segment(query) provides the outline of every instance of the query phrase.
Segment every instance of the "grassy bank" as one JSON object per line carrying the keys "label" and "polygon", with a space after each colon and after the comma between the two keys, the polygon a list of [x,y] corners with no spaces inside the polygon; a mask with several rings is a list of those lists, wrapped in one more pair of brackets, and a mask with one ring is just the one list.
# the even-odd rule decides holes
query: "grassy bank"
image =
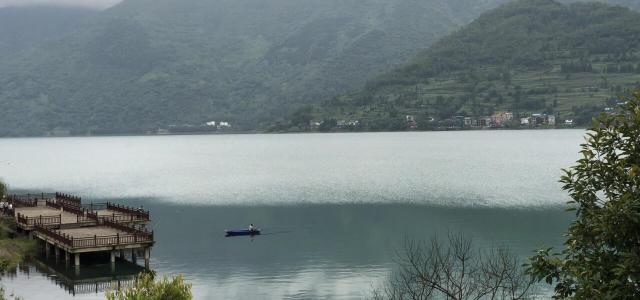
{"label": "grassy bank", "polygon": [[26,237],[23,237],[19,235],[15,235],[16,229],[15,221],[8,218],[0,218],[0,272],[4,272],[15,267],[23,260],[28,257],[35,255],[37,251],[37,244],[35,240],[31,240]]}

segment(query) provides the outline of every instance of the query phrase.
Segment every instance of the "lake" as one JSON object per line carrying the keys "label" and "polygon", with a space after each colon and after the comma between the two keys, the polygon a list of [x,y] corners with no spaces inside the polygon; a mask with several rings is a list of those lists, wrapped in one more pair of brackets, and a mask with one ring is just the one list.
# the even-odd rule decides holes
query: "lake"
{"label": "lake", "polygon": [[[360,299],[368,297],[373,287],[383,284],[393,271],[396,259],[395,254],[405,239],[425,240],[452,232],[463,232],[473,237],[476,245],[482,248],[508,246],[523,258],[542,246],[561,246],[564,231],[572,216],[562,210],[567,198],[558,181],[562,168],[570,166],[577,158],[584,130],[540,130],[536,131],[490,131],[318,134],[158,136],[0,139],[0,174],[13,190],[62,191],[81,195],[85,202],[124,201],[150,209],[157,242],[152,251],[151,268],[163,275],[183,274],[192,285],[196,299],[262,299]],[[104,297],[102,292],[68,287],[78,283],[95,284],[100,277],[126,278],[137,267],[118,264],[115,276],[103,266],[81,268],[80,274],[68,275],[51,262],[35,262],[2,279],[6,289],[28,299],[52,298],[99,299]],[[257,224],[266,234],[252,238],[224,238],[224,229],[246,227],[250,223]]]}

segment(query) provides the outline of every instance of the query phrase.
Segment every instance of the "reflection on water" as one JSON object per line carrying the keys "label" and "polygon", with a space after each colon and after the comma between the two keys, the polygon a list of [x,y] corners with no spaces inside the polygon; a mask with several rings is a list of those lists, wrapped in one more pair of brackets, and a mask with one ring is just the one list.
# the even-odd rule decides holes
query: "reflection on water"
{"label": "reflection on water", "polygon": [[[118,261],[114,264],[95,263],[90,265],[84,265],[78,268],[71,266],[63,261],[48,260],[43,257],[37,257],[22,264],[17,268],[6,273],[3,279],[9,283],[10,291],[21,297],[43,299],[58,299],[79,296],[83,298],[104,298],[104,291],[132,286],[135,275],[143,271],[142,267],[126,261]],[[60,294],[58,290],[53,287],[53,284],[69,294],[65,296],[52,297],[51,295]],[[36,282],[43,282],[45,278],[47,282],[36,286]]]}
{"label": "reflection on water", "polygon": [[[530,255],[534,249],[546,245],[560,246],[569,215],[561,210],[550,209],[538,210],[523,210],[499,208],[453,208],[418,205],[319,205],[236,207],[168,205],[150,202],[144,202],[155,214],[154,226],[158,243],[153,252],[154,268],[162,273],[184,273],[194,285],[194,292],[198,298],[234,298],[245,299],[268,298],[276,299],[287,298],[360,299],[368,296],[372,285],[379,285],[387,279],[395,264],[394,255],[405,238],[426,240],[436,235],[444,235],[451,231],[460,231],[472,236],[479,247],[509,246],[522,258]],[[257,224],[266,235],[251,237],[224,238],[224,229],[245,226],[251,223]]]}
{"label": "reflection on water", "polygon": [[[139,200],[136,205],[142,204],[153,212],[153,225],[157,242],[152,251],[151,267],[162,275],[185,274],[187,281],[193,284],[195,299],[361,299],[369,296],[372,288],[385,282],[395,266],[395,253],[405,238],[427,240],[434,236],[460,231],[472,236],[477,247],[509,246],[522,258],[531,255],[533,250],[545,246],[560,246],[570,215],[559,209],[524,210],[500,208],[452,208],[421,205],[315,205],[247,207],[243,206],[195,206],[173,205],[151,200]],[[32,269],[30,274],[2,280],[6,287],[29,299],[40,299],[50,291],[58,299],[72,298],[71,294],[65,293],[49,279],[44,282],[39,277],[57,277],[62,275],[40,275],[44,270]],[[224,237],[224,229],[247,226],[250,222],[256,224],[263,230],[264,235],[249,237]],[[77,294],[74,299],[98,299],[102,293]],[[107,275],[108,263],[104,270]]]}
{"label": "reflection on water", "polygon": [[114,264],[98,264],[76,268],[62,262],[57,262],[50,260],[37,259],[30,262],[37,272],[48,275],[47,277],[72,295],[81,294],[101,293],[111,289],[118,289],[124,287],[128,287],[132,285],[134,276],[145,269],[133,263],[125,261],[120,261]]}

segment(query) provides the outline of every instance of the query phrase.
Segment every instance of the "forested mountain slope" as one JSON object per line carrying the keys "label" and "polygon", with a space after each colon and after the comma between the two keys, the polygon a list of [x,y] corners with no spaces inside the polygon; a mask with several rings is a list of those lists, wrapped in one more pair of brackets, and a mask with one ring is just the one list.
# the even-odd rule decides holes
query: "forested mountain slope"
{"label": "forested mountain slope", "polygon": [[[259,128],[288,117],[295,110],[308,104],[317,104],[349,91],[361,88],[365,82],[406,62],[441,37],[463,26],[482,13],[508,0],[262,0],[126,0],[111,8],[96,14],[79,9],[30,7],[0,9],[0,112],[0,136],[49,134],[53,131],[83,134],[153,131],[170,125],[199,124],[211,120],[231,122],[235,129],[248,130]],[[445,98],[456,98],[465,93],[443,84],[438,92]],[[611,2],[637,8],[640,4],[630,0],[607,0]],[[349,111],[341,104],[329,114],[336,115]],[[468,110],[483,106],[462,105]],[[372,81],[369,86],[381,85],[379,81]],[[345,104],[355,109],[371,109]],[[357,114],[370,114],[360,110]]]}
{"label": "forested mountain slope", "polygon": [[0,119],[0,135],[44,135],[55,129],[81,134],[152,130],[173,124],[198,124],[210,120],[227,120],[239,129],[250,129],[288,114],[292,108],[305,103],[315,103],[360,86],[374,75],[405,62],[419,50],[428,47],[436,39],[470,21],[477,15],[503,1],[449,0],[244,0],[126,0],[88,21],[71,34],[0,62],[0,109],[6,117]]}
{"label": "forested mountain slope", "polygon": [[457,116],[481,116],[490,115],[497,111],[510,111],[516,114],[546,113],[584,123],[589,122],[592,115],[614,105],[616,96],[624,94],[625,89],[640,86],[640,14],[627,8],[590,3],[561,4],[551,0],[523,0],[507,4],[484,14],[464,28],[442,39],[415,57],[406,65],[368,82],[365,88],[357,92],[328,101],[314,112],[316,117],[360,120],[364,129],[375,130],[403,129],[405,115],[416,115],[419,124],[429,128],[429,120],[444,120]]}

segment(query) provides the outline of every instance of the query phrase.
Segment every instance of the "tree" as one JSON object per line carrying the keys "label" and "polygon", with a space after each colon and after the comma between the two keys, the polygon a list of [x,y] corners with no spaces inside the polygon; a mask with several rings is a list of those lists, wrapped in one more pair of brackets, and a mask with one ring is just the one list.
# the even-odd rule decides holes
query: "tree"
{"label": "tree", "polygon": [[7,187],[5,183],[1,180],[0,181],[0,199],[4,199],[6,197],[7,191]]}
{"label": "tree", "polygon": [[291,119],[291,123],[294,125],[301,127],[305,127],[305,128],[309,126],[309,122],[311,121],[313,117],[312,113],[313,111],[313,107],[311,106],[305,106],[298,109],[292,114]]}
{"label": "tree", "polygon": [[319,129],[319,131],[323,132],[327,132],[333,130],[337,125],[337,121],[334,119],[326,119],[320,124]]}
{"label": "tree", "polygon": [[435,237],[428,245],[419,244],[409,240],[405,242],[403,249],[399,256],[400,260],[400,267],[389,283],[381,290],[375,291],[374,298],[379,300],[386,299],[394,300],[405,299],[419,300],[424,299],[448,299],[452,300],[475,299],[528,299],[531,290],[532,282],[523,269],[517,259],[508,249],[500,248],[496,250],[484,251],[476,251],[473,247],[471,239],[463,235],[449,234],[446,245]]}
{"label": "tree", "polygon": [[166,277],[159,281],[155,281],[155,274],[151,272],[143,272],[136,276],[133,286],[129,288],[107,292],[106,296],[108,300],[183,300],[192,299],[191,284],[185,283],[183,277],[180,275],[170,280]]}
{"label": "tree", "polygon": [[640,299],[640,293],[640,91],[636,91],[633,97],[628,98],[619,112],[612,114],[602,114],[593,124],[586,136],[586,142],[581,145],[582,158],[562,176],[561,181],[571,197],[570,210],[575,210],[576,218],[569,226],[564,250],[559,254],[550,254],[551,248],[538,251],[536,255],[530,258],[528,271],[539,281],[543,280],[549,284],[555,283],[555,298],[592,299]]}

